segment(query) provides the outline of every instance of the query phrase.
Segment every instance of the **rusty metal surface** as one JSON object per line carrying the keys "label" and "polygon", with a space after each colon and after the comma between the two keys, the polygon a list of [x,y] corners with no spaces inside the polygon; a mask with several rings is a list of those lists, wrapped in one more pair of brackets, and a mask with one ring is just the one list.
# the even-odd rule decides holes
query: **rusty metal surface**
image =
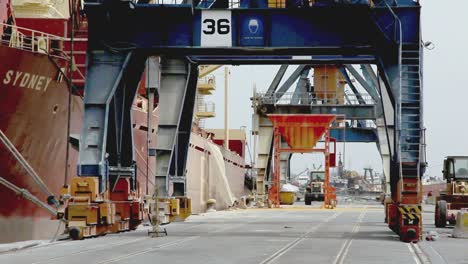
{"label": "rusty metal surface", "polygon": [[302,114],[294,114],[290,115],[278,114],[272,114],[267,117],[273,122],[274,126],[279,128],[279,131],[283,138],[292,149],[312,149],[323,135],[332,122],[336,119],[336,115],[324,115]]}

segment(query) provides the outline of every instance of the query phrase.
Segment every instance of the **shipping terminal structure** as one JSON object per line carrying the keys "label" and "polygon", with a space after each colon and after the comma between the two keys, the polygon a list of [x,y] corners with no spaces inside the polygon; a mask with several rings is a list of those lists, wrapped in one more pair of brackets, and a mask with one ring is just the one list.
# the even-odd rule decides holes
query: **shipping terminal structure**
{"label": "shipping terminal structure", "polygon": [[[73,1],[64,10],[71,11],[65,20],[41,23],[28,17],[15,19],[9,1],[2,0],[2,14],[1,77],[3,92],[0,116],[3,146],[0,167],[10,174],[2,177],[2,184],[30,198],[20,202],[29,207],[33,201],[65,223],[71,237],[78,239],[113,232],[135,229],[148,217],[152,226],[150,233],[158,235],[164,231],[163,224],[188,218],[195,198],[193,181],[200,181],[205,172],[191,173],[199,156],[189,154],[196,151],[215,156],[212,161],[225,176],[218,179],[214,192],[230,197],[242,195],[238,176],[225,175],[245,169],[242,150],[237,156],[226,149],[193,143],[211,137],[212,133],[193,126],[194,117],[205,115],[194,111],[200,99],[199,78],[208,69],[217,65],[281,65],[267,92],[253,94],[253,134],[258,140],[258,153],[254,154],[256,175],[255,200],[259,206],[279,207],[279,190],[289,170],[288,158],[291,153],[322,152],[325,158],[324,208],[333,209],[339,207],[334,188],[329,185],[329,168],[334,166],[336,157],[330,142],[375,142],[382,158],[385,181],[385,222],[403,242],[417,242],[423,239],[421,178],[426,168],[423,105],[422,61],[424,44],[421,37],[419,1],[410,0],[390,1],[385,0],[301,1],[268,0],[232,1]],[[41,196],[25,191],[27,184],[40,187]],[[55,26],[62,31],[37,36],[37,32]],[[290,77],[280,84],[290,65],[298,65]],[[365,94],[358,92],[352,77],[366,90]],[[2,216],[8,216],[13,209],[2,206]],[[26,184],[10,175],[21,175],[30,182]],[[312,70],[314,74],[313,87],[307,78]],[[297,81],[294,92],[288,93],[289,88]],[[24,58],[28,63],[6,58]],[[227,199],[226,208],[236,199]],[[33,106],[41,96],[44,101]],[[15,200],[7,204],[14,206],[19,202]],[[66,166],[68,174],[61,173]]]}
{"label": "shipping terminal structure", "polygon": [[[77,176],[77,166],[84,105],[83,97],[86,72],[86,54],[88,31],[86,17],[78,16],[72,21],[70,12],[82,13],[81,5],[74,6],[68,0],[51,4],[48,0],[36,3],[18,1],[2,0],[0,8],[0,69],[2,93],[0,100],[0,169],[1,173],[0,198],[3,202],[0,211],[0,243],[48,238],[58,231],[62,232],[70,223],[64,224],[57,220],[66,217],[73,219],[72,212],[63,207],[66,203],[76,201],[78,210],[82,209],[84,203],[89,203],[89,196],[100,196],[94,181],[87,181],[73,184]],[[210,137],[218,138],[220,133],[209,133],[201,128],[203,119],[214,116],[214,110],[207,107],[211,103],[203,101],[203,96],[211,94],[216,88],[215,77],[209,74],[220,66],[210,66],[202,68],[197,83],[198,92],[194,125],[187,128],[191,138],[187,163],[191,169],[188,173],[190,180],[183,194],[192,197],[185,209],[197,214],[205,211],[207,199],[217,199],[216,209],[222,210],[231,206],[244,194],[245,149],[245,135],[240,131],[230,139],[231,150],[216,144]],[[153,195],[156,158],[149,153],[156,147],[159,111],[157,97],[149,98],[145,86],[145,74],[141,74],[139,92],[128,101],[131,105],[131,127],[133,144],[124,144],[131,147],[132,153],[129,163],[136,169],[132,174],[112,182],[112,191],[107,198],[119,202],[97,210],[93,208],[87,216],[106,218],[107,227],[100,232],[114,232],[134,230],[145,218],[145,196]],[[75,223],[83,223],[83,215],[74,216]],[[70,197],[71,193],[84,193],[85,197]],[[94,230],[83,235],[78,232],[77,237],[96,234]],[[214,189],[221,189],[226,196],[217,195]],[[96,223],[101,220],[88,218],[89,223]]]}

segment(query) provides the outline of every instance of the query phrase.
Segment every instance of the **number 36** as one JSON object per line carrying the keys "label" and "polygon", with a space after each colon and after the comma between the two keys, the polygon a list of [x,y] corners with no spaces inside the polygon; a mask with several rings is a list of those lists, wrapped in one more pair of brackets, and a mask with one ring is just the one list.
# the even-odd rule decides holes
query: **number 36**
{"label": "number 36", "polygon": [[230,21],[227,19],[220,19],[216,21],[217,20],[211,19],[203,19],[203,24],[207,26],[203,29],[203,33],[209,35],[215,34],[216,32],[221,35],[229,34],[230,32]]}

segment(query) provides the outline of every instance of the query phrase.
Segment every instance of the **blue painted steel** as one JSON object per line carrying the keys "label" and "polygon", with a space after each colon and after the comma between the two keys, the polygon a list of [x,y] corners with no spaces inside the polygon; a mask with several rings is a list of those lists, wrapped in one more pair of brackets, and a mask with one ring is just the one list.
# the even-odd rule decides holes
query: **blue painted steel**
{"label": "blue painted steel", "polygon": [[243,15],[243,14],[239,16],[240,25],[239,40],[240,45],[245,47],[254,46],[261,47],[265,46],[266,41],[265,36],[265,29],[264,25],[265,17],[261,15]]}
{"label": "blue painted steel", "polygon": [[330,132],[330,136],[335,139],[339,142],[344,142],[363,143],[378,142],[377,133],[375,129],[352,128],[346,128],[346,130],[342,129],[332,129]]}
{"label": "blue painted steel", "polygon": [[240,0],[240,8],[268,8],[268,5],[267,0]]}
{"label": "blue painted steel", "polygon": [[77,166],[77,175],[81,176],[85,176],[98,177],[99,179],[99,188],[100,192],[104,191],[106,189],[108,178],[109,180],[109,164],[107,160],[104,161],[104,166],[98,165],[81,165]]}
{"label": "blue painted steel", "polygon": [[210,8],[211,6],[215,1],[216,0],[203,0],[202,2],[201,0],[197,6],[199,8]]}
{"label": "blue painted steel", "polygon": [[[402,43],[413,43],[418,42],[420,35],[420,6],[406,6],[404,7],[394,7],[393,10],[400,20],[402,28]],[[382,7],[378,8],[373,8],[373,15],[375,19],[375,22],[381,31],[384,33],[388,40],[396,42],[400,42],[399,33],[399,23],[395,19],[395,18],[387,7]]]}
{"label": "blue painted steel", "polygon": [[202,64],[218,64],[222,65],[231,64],[304,64],[316,65],[325,64],[375,64],[376,60],[374,56],[370,55],[350,56],[331,55],[331,56],[324,55],[304,56],[225,56],[192,56],[190,57],[192,61]]}
{"label": "blue painted steel", "polygon": [[[201,22],[201,9],[193,9],[188,6],[165,6],[142,4],[137,4],[131,9],[126,5],[121,5],[117,8],[108,12],[103,4],[86,4],[86,9],[90,26],[90,48],[100,48],[103,41],[109,45],[116,42],[128,49],[142,48],[167,54],[174,53],[185,55],[303,55],[336,55],[349,56],[374,54],[373,46],[377,45],[375,36],[381,35],[372,18],[369,14],[376,11],[366,6],[360,6],[340,8],[274,9],[231,9],[232,17],[233,47],[221,48],[208,48],[200,46]],[[249,34],[245,34],[245,25],[250,23],[252,17],[262,18],[264,30],[263,39],[248,40]],[[254,45],[260,48],[255,50],[245,49]],[[348,23],[336,23],[337,17]],[[409,9],[410,14],[420,11],[418,9]],[[254,37],[261,37],[258,31]],[[387,20],[380,22],[385,24]],[[262,47],[260,42],[265,43]]]}
{"label": "blue painted steel", "polygon": [[393,7],[397,6],[401,7],[410,6],[419,6],[419,0],[415,1],[416,0],[373,0],[375,6],[380,7],[384,7],[386,6],[385,2],[389,5]]}
{"label": "blue painted steel", "polygon": [[[395,21],[389,12],[387,8],[372,8],[365,6],[308,8],[304,9],[232,9],[232,33],[233,45],[224,49],[206,48],[200,46],[201,26],[201,15],[202,9],[193,9],[188,5],[177,5],[167,6],[144,4],[133,4],[131,9],[129,5],[120,4],[109,12],[104,4],[92,3],[86,3],[86,10],[90,26],[90,45],[98,47],[102,45],[101,40],[110,45],[116,42],[123,46],[118,48],[143,48],[158,51],[163,50],[166,54],[172,51],[181,54],[181,49],[191,49],[185,52],[191,55],[203,54],[220,55],[235,55],[239,54],[252,55],[266,54],[279,55],[373,55],[378,37],[381,33],[376,25],[377,23],[391,41],[395,40]],[[403,7],[395,10],[403,22],[403,41],[408,42],[414,42],[419,36],[419,7]],[[263,35],[259,26],[256,34],[246,34],[247,26],[253,17],[259,18],[258,22],[262,22]],[[254,46],[263,48],[255,50],[240,49]],[[335,23],[337,18],[348,23]],[[274,49],[262,49],[265,47]]]}
{"label": "blue painted steel", "polygon": [[93,176],[100,175],[100,166],[98,165],[79,165],[81,166],[77,167],[77,175]]}

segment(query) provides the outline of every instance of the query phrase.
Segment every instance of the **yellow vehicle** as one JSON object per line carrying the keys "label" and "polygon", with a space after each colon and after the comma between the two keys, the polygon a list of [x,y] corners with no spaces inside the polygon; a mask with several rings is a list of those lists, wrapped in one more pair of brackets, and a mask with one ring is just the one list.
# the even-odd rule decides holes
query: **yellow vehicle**
{"label": "yellow vehicle", "polygon": [[435,223],[436,227],[445,227],[448,223],[452,225],[456,223],[456,216],[461,208],[468,208],[468,156],[449,156],[445,158],[444,163],[443,176],[447,183],[446,191],[440,192],[440,196],[436,197]]}
{"label": "yellow vehicle", "polygon": [[306,187],[306,191],[304,195],[305,205],[311,205],[312,201],[324,201],[324,184],[325,172],[323,171],[314,171],[310,172],[310,178],[308,183]]}

